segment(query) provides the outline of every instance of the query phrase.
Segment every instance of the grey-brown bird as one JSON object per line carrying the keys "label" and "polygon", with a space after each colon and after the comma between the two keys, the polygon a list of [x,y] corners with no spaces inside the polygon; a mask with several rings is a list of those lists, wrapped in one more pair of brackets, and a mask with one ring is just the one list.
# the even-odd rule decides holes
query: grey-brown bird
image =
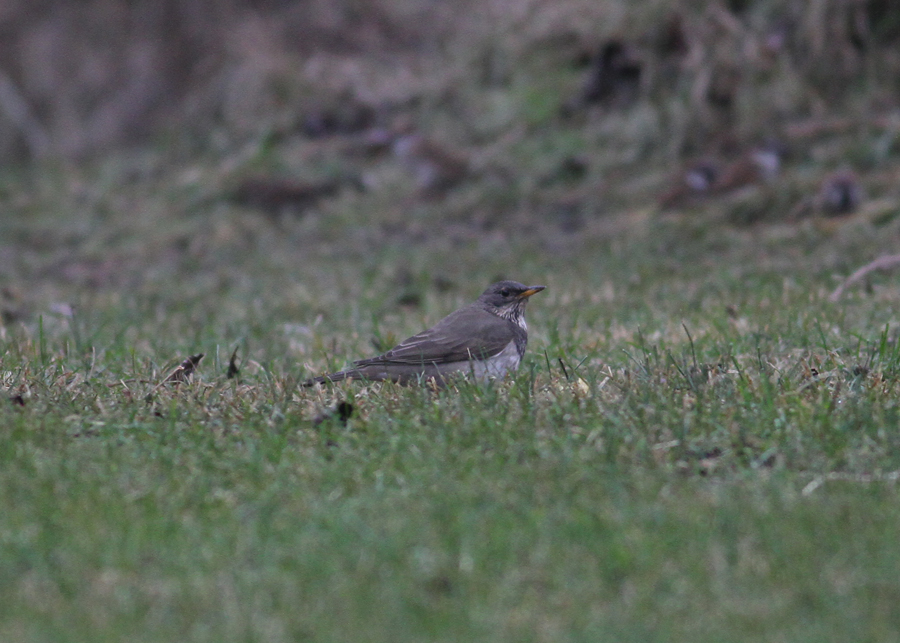
{"label": "grey-brown bird", "polygon": [[433,380],[443,385],[445,376],[457,373],[473,375],[477,380],[500,378],[517,369],[525,352],[527,341],[527,327],[524,316],[524,310],[529,297],[545,289],[545,286],[527,286],[514,281],[500,281],[487,288],[475,302],[452,313],[427,330],[407,339],[382,355],[354,362],[353,368],[310,379],[303,384],[309,387],[318,383],[335,382],[350,378],[365,380],[388,380],[401,383]]}

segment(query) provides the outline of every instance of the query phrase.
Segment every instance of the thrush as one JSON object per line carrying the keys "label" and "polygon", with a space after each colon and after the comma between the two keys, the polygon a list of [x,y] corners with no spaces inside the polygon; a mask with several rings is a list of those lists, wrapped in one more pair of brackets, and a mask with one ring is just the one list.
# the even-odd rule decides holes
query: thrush
{"label": "thrush", "polygon": [[545,286],[526,286],[518,282],[506,280],[495,283],[488,287],[475,302],[452,313],[430,328],[407,339],[388,351],[378,356],[357,361],[349,369],[313,378],[304,382],[305,386],[353,378],[372,381],[387,380],[402,383],[431,380],[443,385],[445,376],[457,373],[470,374],[480,381],[502,377],[518,368],[527,346],[527,329],[524,312],[528,298],[545,289]]}

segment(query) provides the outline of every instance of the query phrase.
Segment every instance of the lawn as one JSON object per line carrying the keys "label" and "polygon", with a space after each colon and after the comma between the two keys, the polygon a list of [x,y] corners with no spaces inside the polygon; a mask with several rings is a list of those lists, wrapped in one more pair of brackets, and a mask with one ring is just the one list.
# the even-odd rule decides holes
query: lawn
{"label": "lawn", "polygon": [[[898,381],[897,292],[885,275],[831,303],[826,295],[851,268],[890,246],[896,223],[877,228],[850,220],[836,232],[811,225],[743,229],[663,216],[650,226],[626,212],[620,233],[486,233],[462,244],[445,234],[418,244],[383,234],[362,220],[366,198],[346,205],[341,226],[321,215],[278,223],[226,204],[154,232],[153,217],[171,217],[164,202],[184,199],[143,183],[113,196],[139,204],[146,220],[65,218],[49,208],[7,225],[8,237],[33,245],[49,236],[74,247],[77,260],[41,248],[23,257],[66,274],[79,262],[105,279],[99,286],[47,277],[40,288],[16,294],[20,320],[3,325],[2,371],[8,399],[0,408],[1,640],[16,641],[446,640],[539,641],[613,640],[896,640],[900,594]],[[299,381],[417,331],[466,302],[500,275],[549,286],[529,303],[529,353],[515,378],[485,385],[462,381],[445,390],[355,382],[315,389],[298,388]],[[188,354],[206,353],[189,382],[166,382],[166,377]],[[91,240],[105,236],[119,252],[91,260]],[[348,422],[326,412],[341,399],[354,406]],[[60,180],[46,188],[56,202],[66,202],[69,186]],[[226,376],[233,349],[238,376]]]}
{"label": "lawn", "polygon": [[[434,138],[458,141],[479,163],[465,179],[438,195],[425,195],[394,157],[360,154],[359,133],[315,137],[287,126],[241,134],[212,128],[200,144],[186,133],[76,161],[49,160],[3,169],[0,185],[0,640],[19,643],[369,641],[593,642],[598,641],[900,641],[900,336],[897,273],[875,273],[829,298],[855,269],[896,250],[900,229],[896,131],[881,83],[896,57],[868,63],[858,89],[832,104],[843,120],[828,120],[827,84],[794,59],[759,63],[732,113],[742,151],[771,132],[768,103],[791,117],[777,124],[793,149],[777,178],[701,195],[669,209],[659,204],[687,157],[700,154],[705,136],[691,84],[706,68],[683,70],[683,84],[670,88],[659,66],[636,104],[594,106],[566,116],[558,109],[583,83],[569,40],[554,32],[553,3],[535,3],[535,17],[512,15],[501,40],[469,23],[472,46],[425,51],[448,57],[445,75],[400,107]],[[529,346],[518,373],[500,382],[457,381],[445,389],[358,381],[305,389],[302,381],[389,348],[472,300],[501,277],[548,286],[528,304]],[[272,181],[336,179],[342,187],[310,206],[266,208],[234,197],[242,179],[260,176]],[[819,201],[822,176],[849,164],[865,191],[849,213],[827,212]],[[662,3],[646,2],[631,28],[664,15]],[[720,26],[724,13],[682,10],[690,19]],[[739,18],[755,28],[770,18],[761,4]],[[178,365],[203,353],[191,374]],[[736,41],[757,32],[729,32]]]}

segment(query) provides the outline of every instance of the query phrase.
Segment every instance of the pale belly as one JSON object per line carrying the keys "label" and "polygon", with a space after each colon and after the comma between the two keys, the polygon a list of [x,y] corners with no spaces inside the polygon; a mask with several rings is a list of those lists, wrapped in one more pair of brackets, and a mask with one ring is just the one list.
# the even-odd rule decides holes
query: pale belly
{"label": "pale belly", "polygon": [[518,368],[521,358],[514,342],[510,342],[505,349],[496,355],[486,360],[474,360],[450,364],[439,365],[438,369],[441,374],[448,374],[452,372],[471,373],[477,380],[482,381],[501,378],[505,377],[508,373],[513,372]]}

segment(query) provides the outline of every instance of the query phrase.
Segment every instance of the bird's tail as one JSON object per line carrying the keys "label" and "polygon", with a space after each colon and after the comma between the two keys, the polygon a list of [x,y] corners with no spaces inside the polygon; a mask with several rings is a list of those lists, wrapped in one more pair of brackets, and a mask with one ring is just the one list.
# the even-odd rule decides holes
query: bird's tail
{"label": "bird's tail", "polygon": [[363,373],[357,369],[348,369],[348,370],[332,373],[308,379],[303,384],[304,387],[310,387],[319,384],[323,384],[329,382],[333,383],[352,378],[359,379],[363,379]]}

